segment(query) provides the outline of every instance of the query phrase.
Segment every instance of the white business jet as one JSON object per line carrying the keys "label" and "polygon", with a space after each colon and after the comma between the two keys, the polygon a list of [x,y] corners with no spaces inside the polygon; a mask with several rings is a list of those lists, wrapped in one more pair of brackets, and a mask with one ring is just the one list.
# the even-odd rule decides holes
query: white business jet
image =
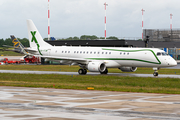
{"label": "white business jet", "polygon": [[133,72],[137,70],[137,67],[152,67],[154,71],[153,75],[158,77],[158,70],[163,67],[170,67],[175,66],[178,64],[177,63],[172,57],[167,54],[162,50],[154,48],[137,48],[115,47],[84,47],[62,46],[53,46],[44,41],[32,20],[27,20],[28,32],[30,45],[30,49],[35,50],[36,50],[37,55],[38,54],[43,58],[45,58],[49,60],[58,61],[61,63],[73,65],[78,65],[81,67],[78,71],[79,74],[82,75],[87,73],[87,70],[91,72],[99,72],[102,74],[107,74],[108,72],[108,68],[119,68],[121,71],[126,72]]}

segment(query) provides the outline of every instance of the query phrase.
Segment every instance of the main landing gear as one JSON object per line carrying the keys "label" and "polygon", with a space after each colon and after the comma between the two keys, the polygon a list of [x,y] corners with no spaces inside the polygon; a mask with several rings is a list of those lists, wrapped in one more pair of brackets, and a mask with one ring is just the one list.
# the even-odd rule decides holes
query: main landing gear
{"label": "main landing gear", "polygon": [[80,75],[84,75],[87,74],[87,70],[85,69],[79,69],[78,72]]}
{"label": "main landing gear", "polygon": [[[87,73],[87,69],[84,69],[82,68],[78,70],[79,75],[86,75]],[[103,72],[99,72],[102,74],[107,74],[108,73],[108,69],[104,69],[106,70]]]}
{"label": "main landing gear", "polygon": [[153,68],[154,72],[153,74],[156,78],[158,75],[158,70],[161,68]]}

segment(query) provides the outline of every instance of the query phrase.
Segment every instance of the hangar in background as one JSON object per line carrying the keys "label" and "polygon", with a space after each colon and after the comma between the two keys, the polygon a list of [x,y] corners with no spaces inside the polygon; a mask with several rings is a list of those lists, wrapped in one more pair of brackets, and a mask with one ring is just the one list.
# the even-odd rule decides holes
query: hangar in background
{"label": "hangar in background", "polygon": [[[143,47],[148,46],[146,47],[163,48],[180,48],[180,29],[144,29],[143,32],[144,34],[143,38],[145,38],[144,41],[140,40],[64,40],[50,41],[46,41],[52,45],[59,46],[91,46],[98,47],[96,46],[107,47]],[[148,39],[147,41],[147,37],[148,35]]]}
{"label": "hangar in background", "polygon": [[[45,41],[54,46],[90,46],[99,47],[97,46],[102,47],[145,47],[145,41],[137,40],[57,40],[53,41]],[[149,41],[148,43],[148,47],[155,48],[180,48],[180,42],[164,41]]]}

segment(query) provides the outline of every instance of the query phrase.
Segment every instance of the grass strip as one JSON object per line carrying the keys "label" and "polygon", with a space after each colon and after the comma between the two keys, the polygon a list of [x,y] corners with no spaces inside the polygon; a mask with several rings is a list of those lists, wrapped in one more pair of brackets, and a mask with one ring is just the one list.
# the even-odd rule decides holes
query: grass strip
{"label": "grass strip", "polygon": [[[5,70],[26,70],[43,71],[55,71],[72,72],[77,72],[79,70],[79,66],[75,66],[63,65],[2,65],[1,67],[0,65],[0,69]],[[171,69],[163,68],[159,70],[159,74],[172,74],[176,75],[174,74],[180,75],[180,69]],[[154,70],[153,72],[152,68],[138,68],[137,71],[136,71],[132,73],[145,74],[153,74]],[[110,68],[108,69],[109,73],[125,73],[123,72],[117,68]]]}
{"label": "grass strip", "polygon": [[47,88],[68,89],[73,89],[84,90],[88,87],[92,87],[96,89],[93,90],[111,91],[132,92],[154,93],[178,94],[180,94],[180,79],[174,78],[152,78],[132,77],[116,76],[100,75],[96,76],[82,75],[65,75],[49,74],[45,75],[29,74],[18,74],[0,73],[0,86],[7,86],[28,87],[36,87],[36,88],[40,87]]}

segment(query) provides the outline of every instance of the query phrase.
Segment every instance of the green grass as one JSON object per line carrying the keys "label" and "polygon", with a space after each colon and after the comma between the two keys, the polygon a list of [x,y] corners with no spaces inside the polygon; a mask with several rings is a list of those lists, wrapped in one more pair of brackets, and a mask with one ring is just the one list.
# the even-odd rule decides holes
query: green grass
{"label": "green grass", "polygon": [[[94,87],[96,91],[97,90],[110,91],[134,92],[155,93],[177,94],[180,94],[180,79],[176,78],[163,78],[153,77],[155,78],[147,77],[146,78],[140,77],[117,76],[103,75],[92,76],[88,75],[62,75],[52,74],[48,75],[28,74],[18,74],[4,73],[0,73],[0,86],[8,86],[29,87],[40,87],[47,88],[68,89],[77,89],[84,90],[88,87]],[[62,71],[77,72],[79,68],[78,66],[58,65],[2,65],[0,68],[2,70],[26,70],[47,71]],[[178,69],[163,69],[159,70],[160,75],[161,74],[176,74],[180,74],[180,70]],[[138,68],[138,69],[135,73],[141,73],[152,74],[153,72],[152,68]],[[114,69],[109,69],[109,72],[119,73],[123,73],[118,69],[116,69],[112,68]]]}
{"label": "green grass", "polygon": [[59,75],[55,74],[47,75],[27,74],[15,74],[3,73],[5,74],[0,73],[0,86],[8,86],[29,87],[40,87],[47,88],[68,89],[76,89],[83,90],[87,88],[88,87],[93,87],[96,89],[94,90],[112,91],[133,92],[155,93],[178,94],[180,94],[180,79],[172,78],[151,78],[131,77],[117,76],[99,75],[95,76],[83,75]]}

